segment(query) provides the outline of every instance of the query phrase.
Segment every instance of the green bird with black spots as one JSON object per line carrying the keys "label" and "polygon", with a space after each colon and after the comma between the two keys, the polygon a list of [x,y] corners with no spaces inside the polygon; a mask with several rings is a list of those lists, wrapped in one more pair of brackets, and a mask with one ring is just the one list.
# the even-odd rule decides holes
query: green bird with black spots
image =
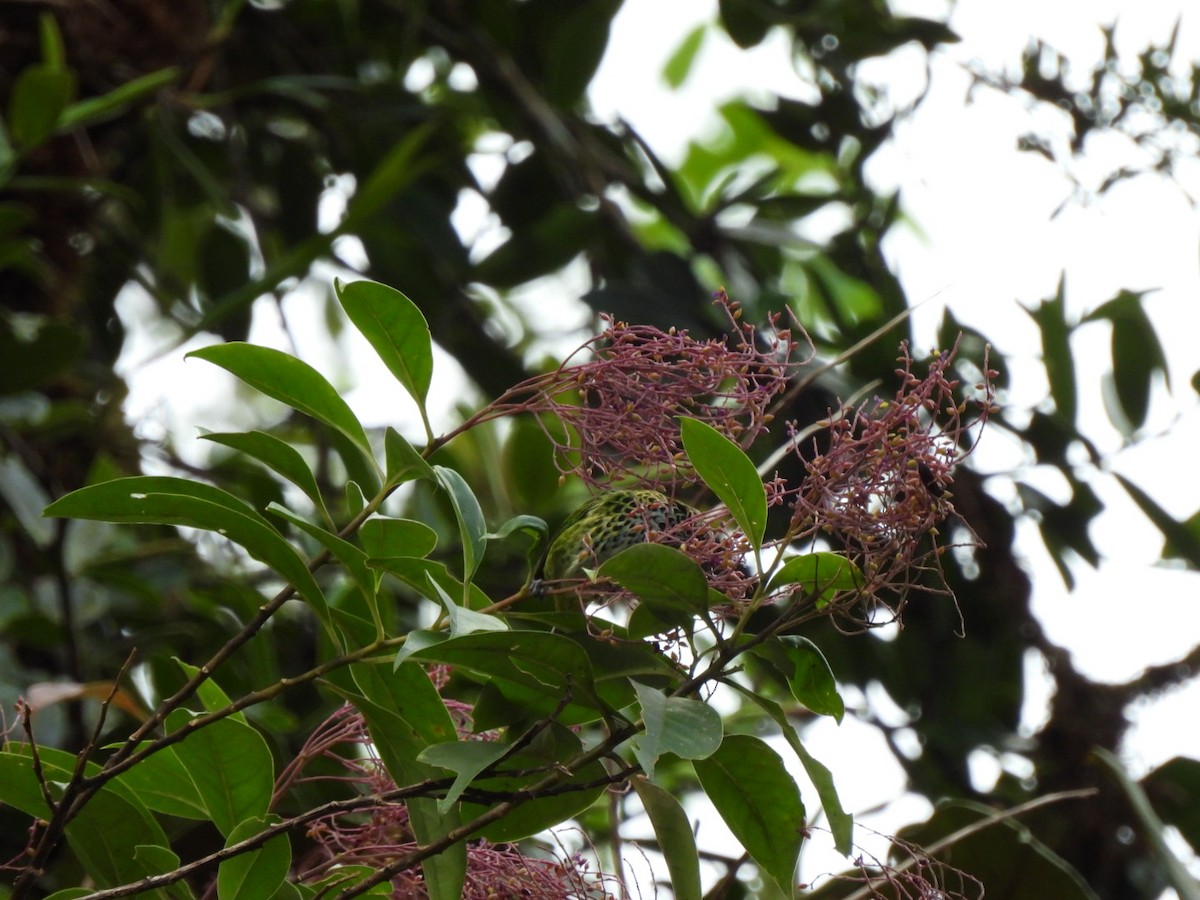
{"label": "green bird with black spots", "polygon": [[542,567],[542,577],[546,580],[557,580],[580,576],[583,568],[594,568],[627,547],[646,542],[651,534],[669,532],[697,514],[696,510],[657,491],[646,489],[609,490],[586,501],[565,520],[560,530],[548,547]]}

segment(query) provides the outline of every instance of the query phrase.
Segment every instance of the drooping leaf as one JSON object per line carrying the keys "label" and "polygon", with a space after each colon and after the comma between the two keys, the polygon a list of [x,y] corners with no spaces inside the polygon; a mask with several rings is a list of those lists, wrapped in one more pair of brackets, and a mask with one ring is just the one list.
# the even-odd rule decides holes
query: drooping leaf
{"label": "drooping leaf", "polygon": [[750,735],[732,734],[726,736],[716,754],[692,762],[694,769],[705,792],[735,836],[754,860],[787,896],[794,892],[794,875],[806,822],[805,811],[798,788],[777,753],[759,739]]}
{"label": "drooping leaf", "polygon": [[783,635],[756,646],[750,652],[771,662],[787,680],[794,697],[814,713],[831,716],[840,724],[845,712],[844,703],[837,689],[836,681],[827,661],[817,646],[806,638],[794,635]]}
{"label": "drooping leaf", "polygon": [[279,350],[240,342],[230,342],[198,349],[187,354],[186,358],[199,358],[217,365],[257,390],[321,422],[345,436],[368,458],[373,461],[371,446],[362,425],[338,392],[318,371],[299,359]]}
{"label": "drooping leaf", "polygon": [[643,778],[635,776],[631,782],[653,826],[659,849],[666,862],[671,881],[672,894],[676,900],[700,900],[702,893],[698,854],[690,822],[679,802],[671,793]]}
{"label": "drooping leaf", "polygon": [[325,518],[329,518],[320,489],[313,473],[301,454],[288,443],[264,432],[255,431],[242,433],[204,433],[201,438],[239,451],[259,461],[295,485],[310,499]]}

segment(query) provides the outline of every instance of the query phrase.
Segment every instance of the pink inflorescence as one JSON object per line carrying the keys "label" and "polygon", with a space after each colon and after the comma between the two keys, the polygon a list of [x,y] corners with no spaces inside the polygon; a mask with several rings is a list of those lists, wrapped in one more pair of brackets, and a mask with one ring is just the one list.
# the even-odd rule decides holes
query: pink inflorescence
{"label": "pink inflorescence", "polygon": [[807,475],[793,493],[792,539],[824,538],[850,554],[866,577],[865,594],[878,599],[888,591],[900,599],[890,610],[898,615],[908,589],[917,583],[922,572],[939,566],[938,525],[955,511],[951,501],[952,469],[970,449],[970,430],[984,423],[992,407],[994,372],[987,371],[973,402],[958,399],[959,382],[946,376],[957,348],[937,354],[924,377],[916,376],[906,343],[902,344],[897,373],[902,382],[893,400],[875,399],[831,416],[828,425],[828,449],[805,461]]}
{"label": "pink inflorescence", "polygon": [[[314,731],[293,764],[281,777],[276,793],[277,799],[293,785],[307,781],[338,781],[350,786],[365,799],[362,806],[351,812],[339,811],[313,821],[307,830],[316,847],[302,864],[301,879],[307,882],[316,882],[340,865],[384,866],[418,848],[404,801],[387,797],[398,788],[376,754],[361,713],[346,704]],[[587,861],[575,853],[557,859],[530,857],[511,844],[496,845],[480,840],[469,843],[467,876],[461,896],[473,900],[509,896],[562,900],[563,896],[607,900],[613,895],[604,888],[604,878],[588,871]],[[392,879],[392,898],[402,899],[428,897],[420,865],[398,872]],[[336,773],[301,777],[302,769],[319,758],[337,764]],[[469,726],[469,713],[457,718],[461,727]]]}
{"label": "pink inflorescence", "polygon": [[[585,343],[554,372],[533,379],[511,393],[522,401],[504,405],[502,410],[550,414],[566,427],[546,430],[556,447],[556,462],[563,473],[574,473],[593,486],[607,486],[631,477],[641,486],[673,492],[676,487],[698,481],[683,452],[678,416],[701,419],[741,446],[749,446],[771,421],[769,406],[786,388],[799,363],[793,359],[797,345],[789,329],[773,328],[769,337],[740,320],[740,308],[721,291],[714,300],[729,315],[732,333],[726,338],[698,340],[686,331],[623,323],[606,316],[603,333]],[[571,363],[584,352],[592,356],[586,362]]]}

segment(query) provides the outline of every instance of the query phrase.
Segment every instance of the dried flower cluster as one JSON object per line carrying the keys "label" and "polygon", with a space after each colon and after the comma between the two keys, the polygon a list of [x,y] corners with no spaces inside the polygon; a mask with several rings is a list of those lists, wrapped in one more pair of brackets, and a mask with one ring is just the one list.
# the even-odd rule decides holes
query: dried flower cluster
{"label": "dried flower cluster", "polygon": [[907,345],[903,343],[896,373],[902,382],[893,399],[874,399],[858,407],[844,409],[828,421],[828,449],[805,461],[807,475],[793,493],[790,540],[802,542],[821,537],[849,554],[866,576],[865,594],[879,601],[887,591],[894,595],[893,617],[901,611],[907,591],[931,568],[939,570],[939,557],[946,547],[937,545],[938,525],[955,511],[951,501],[952,469],[971,448],[971,430],[982,426],[992,408],[992,371],[987,370],[972,402],[959,399],[960,384],[946,375],[958,347],[936,354],[923,378],[915,374]]}
{"label": "dried flower cluster", "polygon": [[[580,346],[555,372],[532,379],[510,393],[521,400],[492,406],[493,411],[546,413],[566,427],[564,431],[548,427],[546,432],[556,447],[556,463],[563,473],[575,474],[594,487],[606,487],[625,479],[673,494],[676,487],[697,482],[682,450],[678,416],[700,419],[743,446],[749,446],[771,421],[770,405],[786,388],[799,363],[794,358],[798,346],[790,331],[773,324],[769,336],[741,321],[740,308],[721,291],[714,301],[729,317],[732,332],[726,338],[698,340],[686,331],[620,323],[607,316],[604,332]],[[572,362],[584,353],[592,357],[583,363]]]}
{"label": "dried flower cluster", "polygon": [[[365,800],[363,807],[353,813],[335,812],[312,822],[307,833],[316,845],[309,857],[300,864],[301,881],[315,882],[342,865],[384,866],[419,846],[410,828],[407,808],[402,801],[387,798],[397,787],[375,752],[363,718],[351,705],[343,706],[315,730],[290,766],[282,774],[276,790],[277,801],[291,786],[308,781],[337,781],[347,785]],[[461,897],[477,900],[506,896],[560,900],[564,897],[577,897],[583,900],[610,900],[612,895],[604,888],[606,878],[588,870],[588,862],[578,853],[558,859],[528,857],[513,845],[496,845],[480,840],[468,845],[467,874]],[[419,865],[393,876],[391,896],[397,900],[425,898],[428,894]],[[334,763],[338,774],[302,775],[304,769],[319,759]],[[466,716],[457,716],[460,726],[466,724]]]}

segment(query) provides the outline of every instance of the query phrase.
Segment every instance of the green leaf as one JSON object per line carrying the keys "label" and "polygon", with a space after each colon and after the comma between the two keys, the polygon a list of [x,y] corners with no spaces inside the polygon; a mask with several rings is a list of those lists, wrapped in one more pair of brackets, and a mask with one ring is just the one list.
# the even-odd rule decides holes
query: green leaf
{"label": "green leaf", "polygon": [[[605,769],[598,759],[572,770],[570,776],[559,784],[560,792],[524,802],[500,819],[484,827],[478,834],[495,843],[513,842],[534,835],[576,816],[592,804],[604,791]],[[581,740],[570,729],[558,723],[553,723],[537,734],[530,743],[505,760],[496,774],[476,779],[471,790],[494,792],[499,803],[518,795],[540,779],[548,772],[555,771],[582,751]],[[473,818],[494,805],[466,801],[462,805],[464,819]]]}
{"label": "green leaf", "polygon": [[64,110],[59,120],[59,127],[66,129],[91,125],[119,116],[131,106],[155,93],[178,79],[181,71],[175,67],[169,67],[142,76],[117,87],[105,94],[89,98],[70,105]]}
{"label": "green leaf", "polygon": [[574,703],[588,705],[594,709],[605,710],[607,706],[596,693],[595,679],[588,656],[577,642],[559,634],[528,631],[479,632],[444,641],[411,654],[410,659],[451,664],[494,679],[500,679],[526,688],[555,705],[566,696]]}
{"label": "green leaf", "polygon": [[1175,519],[1152,498],[1131,481],[1118,473],[1114,473],[1117,480],[1128,493],[1142,511],[1167,539],[1162,556],[1186,559],[1193,567],[1200,567],[1200,535],[1190,527],[1188,523],[1182,523]]}
{"label": "green leaf", "polygon": [[418,307],[400,291],[385,285],[369,281],[359,281],[345,284],[335,280],[335,289],[338,299],[350,320],[368,341],[384,364],[415,400],[424,420],[426,399],[431,382],[433,365],[432,340],[428,324]]}
{"label": "green leaf", "polygon": [[647,776],[653,779],[655,763],[662,753],[672,753],[684,759],[703,759],[715,753],[722,742],[723,727],[720,715],[707,704],[691,698],[667,696],[664,692],[633,682],[642,711],[643,733],[636,742],[635,753]]}
{"label": "green leaf", "polygon": [[433,469],[439,483],[449,497],[455,512],[463,547],[464,565],[464,581],[470,583],[485,553],[487,530],[482,511],[477,499],[467,483],[457,471],[443,466],[434,466]]}
{"label": "green leaf", "polygon": [[[67,840],[86,873],[102,887],[112,887],[137,880],[149,874],[134,858],[137,846],[167,847],[169,842],[162,829],[135,792],[125,785],[114,781],[102,788],[66,828]],[[34,817],[48,819],[50,814],[40,790],[27,745],[8,744],[9,750],[0,753],[0,801]],[[52,787],[69,782],[76,767],[76,756],[51,747],[39,746],[38,750],[43,777]],[[90,777],[99,773],[99,767],[89,763],[84,772]]]}
{"label": "green leaf", "polygon": [[707,423],[694,419],[680,418],[682,440],[687,456],[704,482],[730,511],[756,552],[761,548],[767,519],[767,502],[766,491],[753,463],[739,447]]}
{"label": "green leaf", "polygon": [[661,632],[680,625],[690,625],[695,617],[707,610],[709,595],[707,580],[698,564],[679,550],[662,544],[646,543],[630,546],[604,562],[597,571],[599,575],[610,578],[638,597],[640,602],[630,626],[631,637],[640,637]]}
{"label": "green leaf", "polygon": [[66,54],[60,30],[52,13],[44,12],[39,17],[39,35],[41,48],[42,60],[47,67],[60,70],[66,68]]}
{"label": "green leaf", "polygon": [[793,696],[815,714],[832,716],[840,725],[845,711],[844,703],[837,690],[836,682],[830,666],[819,648],[807,638],[791,635],[784,635],[753,647],[751,652],[771,662],[787,680]]}
{"label": "green leaf", "polygon": [[[185,819],[206,820],[210,818],[206,805],[185,766],[176,753],[174,747],[168,747],[153,754],[119,775],[116,780],[136,794],[149,809]],[[144,742],[138,747],[139,751],[148,745]]]}
{"label": "green leaf", "polygon": [[359,537],[368,556],[374,558],[403,557],[426,557],[435,549],[437,542],[437,533],[423,522],[375,515],[365,521],[360,528]]}
{"label": "green leaf", "polygon": [[289,581],[313,606],[321,620],[329,627],[328,611],[324,596],[302,558],[259,514],[226,492],[206,484],[164,476],[133,476],[82,488],[52,503],[43,515],[124,523],[161,524],[192,527],[219,533],[243,547],[251,556],[269,566]]}
{"label": "green leaf", "polygon": [[797,731],[782,708],[776,703],[759,692],[752,691],[734,682],[729,682],[733,687],[766,712],[779,728],[782,735],[799,759],[818,794],[838,851],[848,857],[853,849],[853,819],[843,808],[830,771],[810,754],[800,741]]}
{"label": "green leaf", "polygon": [[1077,412],[1077,388],[1074,361],[1070,341],[1072,327],[1067,321],[1065,311],[1065,274],[1060,280],[1055,297],[1044,301],[1038,308],[1029,313],[1041,330],[1043,363],[1046,369],[1051,394],[1058,416],[1069,425],[1074,426]]}
{"label": "green leaf", "polygon": [[1142,779],[1142,786],[1152,802],[1155,810],[1167,824],[1175,827],[1193,848],[1200,847],[1200,760],[1177,756],[1158,767]]}
{"label": "green leaf", "polygon": [[241,452],[260,462],[299,488],[312,502],[326,520],[330,519],[315,476],[301,454],[289,444],[269,434],[259,431],[240,433],[209,433],[201,435],[201,439],[211,441]]}
{"label": "green leaf", "polygon": [[[398,787],[440,777],[437,769],[417,760],[419,753],[430,744],[454,740],[456,736],[454,726],[442,700],[422,668],[404,665],[389,675],[382,674],[377,667],[359,663],[349,667],[355,685],[362,691],[361,695],[345,694],[362,713],[384,766]],[[455,900],[459,897],[466,871],[466,845],[460,842],[422,864],[429,895],[437,900]],[[424,845],[435,841],[459,825],[462,820],[456,809],[440,812],[435,800],[416,797],[407,801],[411,824],[418,840]]]}
{"label": "green leaf", "polygon": [[[267,813],[273,789],[273,759],[264,739],[254,728],[232,718],[224,718],[195,731],[173,747],[184,769],[188,772],[211,819],[219,831],[227,837],[245,820],[263,816]],[[173,732],[187,727],[194,714],[180,709],[168,717],[168,729]]]}
{"label": "green leaf", "polygon": [[817,552],[789,558],[771,579],[767,591],[768,595],[787,585],[800,585],[806,595],[815,598],[817,608],[822,608],[842,592],[859,592],[865,584],[865,579],[858,567],[849,559],[837,553],[827,552]]}
{"label": "green leaf", "polygon": [[60,117],[75,93],[75,75],[68,70],[43,64],[34,64],[23,69],[17,77],[10,94],[8,123],[11,136],[17,144],[28,149],[40,144],[53,134],[58,125]]}
{"label": "green leaf", "polygon": [[705,759],[693,761],[693,766],[704,790],[734,835],[762,870],[790,897],[795,888],[794,875],[806,820],[805,811],[798,788],[786,769],[780,756],[761,740],[753,736],[735,734],[726,736],[718,751]]}
{"label": "green leaf", "polygon": [[337,391],[322,375],[306,363],[282,351],[240,342],[231,342],[198,349],[188,353],[185,358],[199,358],[217,365],[257,390],[319,421],[344,435],[373,462],[371,447],[363,427]]}
{"label": "green leaf", "polygon": [[475,740],[448,742],[427,746],[417,757],[419,761],[455,772],[457,777],[445,796],[438,801],[438,810],[443,813],[452,807],[462,793],[480,773],[499,760],[512,749],[508,745],[496,742]]}
{"label": "green leaf", "polygon": [[668,59],[663,70],[663,79],[670,88],[677,89],[685,82],[693,67],[700,50],[703,45],[709,26],[705,23],[701,23],[693,28],[684,38]]}
{"label": "green leaf", "polygon": [[[291,864],[291,847],[286,834],[280,834],[256,849],[233,857],[221,863],[218,870],[217,893],[219,900],[255,900],[272,897],[285,880]],[[269,826],[281,821],[277,815],[244,821],[228,836],[225,847],[228,847],[253,837]]]}
{"label": "green leaf", "polygon": [[[463,583],[451,574],[443,563],[416,557],[389,557],[378,559],[368,559],[367,564],[370,568],[384,571],[396,577],[423,596],[430,597],[429,584],[431,580],[435,582],[451,596],[462,597],[465,589],[469,601],[463,605],[471,609],[481,609],[490,605],[491,601],[483,591],[474,584],[464,587]],[[432,599],[441,606],[440,595]]]}
{"label": "green leaf", "polygon": [[307,520],[277,503],[273,502],[267,506],[266,511],[291,523],[313,538],[327,550],[344,566],[361,590],[364,596],[373,607],[376,602],[377,577],[368,566],[366,554],[359,548],[318,525]]}
{"label": "green leaf", "polygon": [[676,798],[670,793],[644,778],[635,776],[630,782],[637,793],[654,829],[660,851],[665,859],[670,877],[672,893],[675,900],[701,900],[702,894],[698,854],[690,821]]}
{"label": "green leaf", "polygon": [[393,428],[389,426],[385,432],[385,446],[387,473],[387,484],[398,485],[417,478],[424,478],[431,481],[436,480],[433,469],[415,448]]}
{"label": "green leaf", "polygon": [[480,613],[470,609],[457,606],[449,594],[430,576],[429,581],[435,592],[440,598],[447,612],[451,637],[480,632],[508,631],[508,626],[503,620],[493,616]]}

